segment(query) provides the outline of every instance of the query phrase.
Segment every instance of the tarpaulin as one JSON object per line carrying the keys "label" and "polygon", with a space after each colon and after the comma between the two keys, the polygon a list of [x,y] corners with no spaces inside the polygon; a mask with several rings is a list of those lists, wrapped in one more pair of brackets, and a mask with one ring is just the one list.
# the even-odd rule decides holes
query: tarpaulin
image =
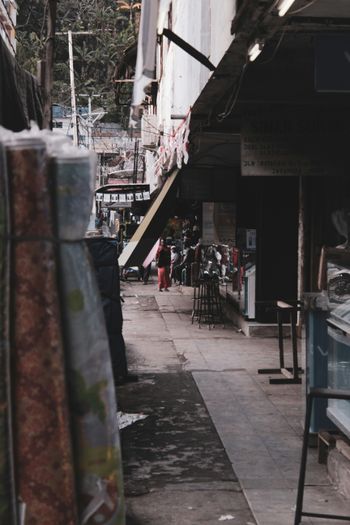
{"label": "tarpaulin", "polygon": [[42,108],[40,91],[35,79],[32,75],[20,67],[0,37],[0,125],[6,128],[15,131],[19,131],[30,127],[30,121],[35,121],[41,128],[42,120]]}
{"label": "tarpaulin", "polygon": [[177,176],[180,170],[176,168],[168,177],[157,197],[153,203],[131,239],[128,243],[119,257],[119,265],[124,268],[130,266],[141,266],[159,238],[165,226],[167,221],[171,216],[176,196],[177,184]]}

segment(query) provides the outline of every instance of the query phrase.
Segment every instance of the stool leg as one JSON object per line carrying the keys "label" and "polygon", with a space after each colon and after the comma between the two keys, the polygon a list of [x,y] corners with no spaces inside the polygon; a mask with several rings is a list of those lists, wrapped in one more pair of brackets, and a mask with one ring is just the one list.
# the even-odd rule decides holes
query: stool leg
{"label": "stool leg", "polygon": [[314,396],[310,393],[307,397],[307,402],[305,418],[305,425],[304,429],[302,451],[299,476],[297,497],[295,518],[294,525],[298,525],[301,523],[302,515],[303,502],[305,481],[306,468],[307,458],[308,440],[311,418],[313,403]]}
{"label": "stool leg", "polygon": [[291,310],[291,336],[292,342],[293,364],[293,377],[294,379],[298,379],[298,356],[297,351],[298,353],[297,342],[297,336],[296,329],[297,315],[295,310]]}
{"label": "stool leg", "polygon": [[284,357],[284,352],[283,331],[283,326],[282,313],[278,308],[277,313],[278,330],[279,348],[280,368],[285,368]]}

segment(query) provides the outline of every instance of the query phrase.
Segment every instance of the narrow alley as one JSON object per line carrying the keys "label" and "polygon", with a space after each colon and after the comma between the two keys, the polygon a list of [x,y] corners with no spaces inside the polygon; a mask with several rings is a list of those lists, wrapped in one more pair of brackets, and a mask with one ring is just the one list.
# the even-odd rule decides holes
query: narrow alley
{"label": "narrow alley", "polygon": [[[237,525],[293,525],[301,446],[302,424],[302,391],[300,385],[269,385],[268,376],[258,376],[257,368],[276,366],[277,342],[274,338],[247,338],[229,323],[212,329],[191,322],[192,288],[172,287],[170,293],[158,293],[154,276],[153,281],[146,286],[134,281],[121,284],[124,298],[124,332],[130,369],[139,375],[139,382],[118,387],[119,410],[127,413],[142,414],[147,417],[121,430],[128,525],[181,525],[214,524],[224,520]],[[347,512],[347,504],[329,484],[324,466],[318,463],[316,449],[309,454],[304,508],[329,512]],[[316,524],[326,521],[304,518],[303,523]],[[336,521],[327,521],[327,525],[336,525]]]}

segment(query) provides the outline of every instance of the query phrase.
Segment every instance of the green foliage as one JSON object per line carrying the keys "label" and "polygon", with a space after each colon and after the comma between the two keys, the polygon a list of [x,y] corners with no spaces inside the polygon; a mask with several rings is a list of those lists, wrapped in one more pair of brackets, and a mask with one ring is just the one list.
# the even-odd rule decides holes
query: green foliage
{"label": "green foliage", "polygon": [[[105,120],[112,120],[121,116],[121,109],[115,106],[115,86],[113,82],[116,67],[126,49],[136,41],[136,29],[140,4],[130,0],[58,0],[57,13],[56,32],[66,33],[69,29],[73,32],[90,31],[88,35],[73,35],[74,63],[76,93],[101,94],[101,100],[94,99],[97,105],[106,107],[108,113]],[[18,44],[17,59],[23,67],[35,75],[37,71],[37,61],[45,58],[46,23],[48,2],[43,0],[18,0],[19,9],[17,34]],[[53,98],[54,103],[70,106],[70,87],[67,34],[56,37]],[[77,103],[86,105],[86,97]]]}

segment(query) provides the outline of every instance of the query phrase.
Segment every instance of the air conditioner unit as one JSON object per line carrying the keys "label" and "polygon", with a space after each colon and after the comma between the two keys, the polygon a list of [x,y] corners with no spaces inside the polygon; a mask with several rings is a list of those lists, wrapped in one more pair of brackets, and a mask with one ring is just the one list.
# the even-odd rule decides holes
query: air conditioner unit
{"label": "air conditioner unit", "polygon": [[157,146],[158,138],[157,119],[157,115],[151,114],[143,114],[141,121],[141,138],[142,146],[146,148],[154,148]]}

